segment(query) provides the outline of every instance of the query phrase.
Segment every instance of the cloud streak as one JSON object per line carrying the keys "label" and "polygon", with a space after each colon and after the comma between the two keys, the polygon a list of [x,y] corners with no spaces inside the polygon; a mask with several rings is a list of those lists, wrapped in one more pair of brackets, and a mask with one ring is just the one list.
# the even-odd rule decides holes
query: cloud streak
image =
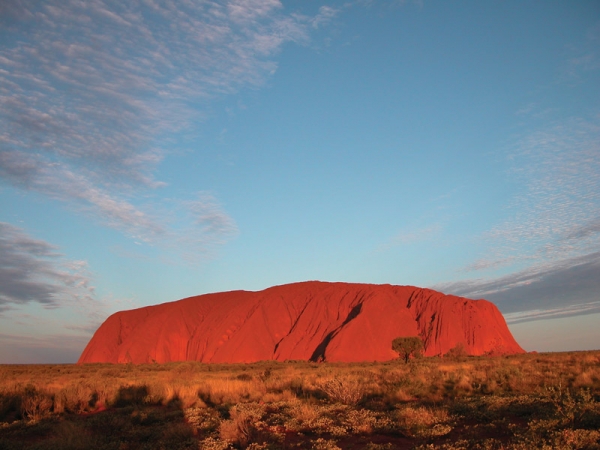
{"label": "cloud streak", "polygon": [[180,215],[185,219],[176,225],[180,232],[172,236],[175,246],[186,249],[183,253],[184,258],[189,262],[194,263],[204,259],[210,259],[215,253],[215,247],[224,244],[230,239],[238,235],[239,231],[236,224],[213,195],[207,192],[200,192],[194,200],[181,202],[181,208],[185,211]]}
{"label": "cloud streak", "polygon": [[[587,307],[599,300],[600,284],[600,126],[597,118],[588,120],[571,119],[520,138],[509,157],[511,163],[510,180],[522,188],[508,206],[506,219],[480,237],[487,244],[484,249],[486,255],[460,270],[467,274],[481,273],[481,276],[457,282],[438,284],[436,288],[447,292],[470,297],[484,297],[497,303],[504,313],[515,314],[512,320],[521,322],[559,315],[588,314],[596,309]],[[495,277],[491,274],[500,270],[509,274]]]}
{"label": "cloud streak", "polygon": [[[141,208],[139,198],[165,185],[155,177],[157,168],[166,155],[170,135],[188,130],[202,117],[209,101],[218,96],[261,86],[277,68],[274,57],[286,42],[307,43],[309,31],[330,21],[336,12],[324,6],[315,18],[286,13],[279,0],[190,1],[144,0],[124,3],[112,0],[77,1],[72,0],[31,3],[9,0],[1,5],[5,20],[0,21],[0,132],[0,176],[13,186],[42,193],[95,216],[103,223],[143,241],[156,243],[173,241],[169,236],[175,231],[150,213],[157,205]],[[220,235],[202,223],[201,228],[220,241],[231,231]],[[221,217],[225,222],[232,223],[232,219]]]}
{"label": "cloud streak", "polygon": [[475,279],[449,283],[438,284],[433,288],[448,293],[473,298],[485,298],[496,303],[504,314],[508,314],[513,322],[520,322],[560,315],[577,315],[595,312],[600,300],[600,252],[593,253],[568,259],[536,265],[495,279]]}
{"label": "cloud streak", "polygon": [[597,118],[593,120],[572,119],[521,138],[510,156],[512,167],[510,174],[513,181],[525,188],[509,205],[507,219],[484,234],[483,238],[491,244],[486,257],[464,269],[470,271],[505,266],[522,262],[533,263],[541,261],[565,260],[600,250],[600,125]]}
{"label": "cloud streak", "polygon": [[[600,288],[600,116],[597,111],[591,111],[586,116],[568,117],[556,105],[546,104],[543,100],[531,102],[515,113],[522,118],[524,124],[536,124],[533,130],[516,137],[506,153],[508,190],[517,192],[505,206],[505,219],[478,237],[484,256],[462,268],[459,272],[472,278],[458,282],[437,284],[436,288],[448,292],[471,297],[484,297],[497,303],[510,322],[515,323],[554,317],[588,314],[597,312]],[[588,30],[588,40],[578,48],[570,47],[571,57],[566,58],[552,88],[571,86],[584,80],[585,75],[598,70],[597,45],[599,27]]]}
{"label": "cloud streak", "polygon": [[112,195],[109,191],[95,184],[80,171],[76,172],[61,163],[52,163],[41,158],[18,152],[7,151],[0,153],[0,176],[14,185],[24,189],[42,192],[51,198],[67,202],[100,218],[102,222],[109,226],[126,232],[130,235],[145,241],[155,241],[166,233],[165,226],[139,209],[122,197]]}
{"label": "cloud streak", "polygon": [[90,278],[87,272],[87,264],[83,261],[71,261],[65,260],[55,247],[46,242],[32,238],[21,229],[0,221],[0,306],[21,305],[32,302],[37,302],[48,308],[54,308],[60,306],[65,300],[79,303],[92,301],[94,294],[94,289],[90,284]]}
{"label": "cloud streak", "polygon": [[579,315],[588,314],[592,314],[600,312],[600,301],[583,304],[567,306],[567,307],[542,310],[536,310],[524,311],[513,313],[504,314],[505,319],[508,324],[514,324],[533,321],[536,320],[553,319]]}
{"label": "cloud streak", "polygon": [[415,230],[404,230],[398,233],[376,249],[376,252],[384,252],[399,246],[410,245],[431,239],[440,234],[442,227],[440,224],[435,224],[427,227]]}
{"label": "cloud streak", "polygon": [[138,306],[127,300],[116,299],[109,295],[99,299],[92,284],[93,279],[86,262],[66,259],[56,246],[31,236],[22,229],[0,221],[0,329],[0,361],[4,363],[75,362],[92,334],[108,314],[120,309]]}

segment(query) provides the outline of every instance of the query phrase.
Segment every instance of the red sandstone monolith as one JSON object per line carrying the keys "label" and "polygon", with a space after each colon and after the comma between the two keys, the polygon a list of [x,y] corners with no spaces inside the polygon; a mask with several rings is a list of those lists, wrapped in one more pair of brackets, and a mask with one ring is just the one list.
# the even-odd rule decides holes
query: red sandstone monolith
{"label": "red sandstone monolith", "polygon": [[257,292],[237,291],[209,294],[113,314],[98,329],[80,357],[79,363],[107,362],[114,363],[138,363],[183,361],[188,360],[215,363],[251,362],[263,360],[298,360],[355,362],[389,360],[398,357],[391,347],[392,339],[402,336],[418,336],[423,339],[426,356],[442,355],[461,342],[470,355],[524,353],[522,349],[513,338],[502,315],[495,305],[485,300],[471,300],[411,286],[401,286],[319,282],[313,281],[278,286]]}

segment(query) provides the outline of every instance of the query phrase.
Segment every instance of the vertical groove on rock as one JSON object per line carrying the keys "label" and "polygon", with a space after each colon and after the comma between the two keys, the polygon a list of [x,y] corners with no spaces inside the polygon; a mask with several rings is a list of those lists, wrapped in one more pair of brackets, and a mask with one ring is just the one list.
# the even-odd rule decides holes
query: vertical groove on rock
{"label": "vertical groove on rock", "polygon": [[362,302],[353,307],[342,324],[334,330],[330,332],[316,348],[309,360],[314,362],[323,361],[325,360],[325,351],[331,340],[343,327],[359,315],[361,311],[362,307]]}

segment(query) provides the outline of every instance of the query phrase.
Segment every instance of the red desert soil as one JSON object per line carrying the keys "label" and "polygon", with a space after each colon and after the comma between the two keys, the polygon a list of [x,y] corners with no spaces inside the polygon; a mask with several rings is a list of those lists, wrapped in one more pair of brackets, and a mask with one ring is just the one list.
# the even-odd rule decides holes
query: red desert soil
{"label": "red desert soil", "polygon": [[272,287],[260,292],[237,291],[209,294],[113,314],[97,330],[79,359],[79,363],[109,362],[114,363],[138,363],[182,361],[187,360],[216,363],[249,362],[264,360],[321,360],[333,362],[384,361],[398,357],[391,347],[392,339],[401,336],[420,336],[424,342],[426,356],[443,354],[461,342],[470,355],[524,353],[522,349],[513,338],[502,315],[495,305],[485,300],[471,300],[416,287],[404,286],[317,282],[312,281]]}

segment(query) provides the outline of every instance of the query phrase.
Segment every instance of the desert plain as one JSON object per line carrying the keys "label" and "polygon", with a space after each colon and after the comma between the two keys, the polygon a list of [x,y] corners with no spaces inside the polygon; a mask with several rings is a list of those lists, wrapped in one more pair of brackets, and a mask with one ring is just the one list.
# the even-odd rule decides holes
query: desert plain
{"label": "desert plain", "polygon": [[408,363],[398,359],[384,362],[342,363],[295,361],[271,361],[246,364],[209,364],[189,361],[158,364],[0,365],[0,449],[255,449],[600,449],[600,351],[560,353],[529,353],[501,356],[466,356],[459,352],[442,357],[411,358]]}

